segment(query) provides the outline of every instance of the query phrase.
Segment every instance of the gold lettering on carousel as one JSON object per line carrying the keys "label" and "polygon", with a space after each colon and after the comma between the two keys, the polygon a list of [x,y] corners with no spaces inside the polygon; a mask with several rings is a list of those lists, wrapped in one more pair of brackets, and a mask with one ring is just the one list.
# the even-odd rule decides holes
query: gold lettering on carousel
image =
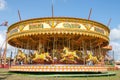
{"label": "gold lettering on carousel", "polygon": [[29,27],[29,29],[32,29],[43,28],[43,24],[30,24]]}
{"label": "gold lettering on carousel", "polygon": [[16,27],[14,30],[13,28],[10,32],[10,35],[19,31],[18,30]]}
{"label": "gold lettering on carousel", "polygon": [[64,23],[63,26],[66,28],[70,28],[72,26],[68,23]]}
{"label": "gold lettering on carousel", "polygon": [[94,30],[97,32],[104,34],[104,30],[103,30],[99,28],[95,27]]}
{"label": "gold lettering on carousel", "polygon": [[70,23],[72,24],[68,23],[64,23],[63,26],[66,28],[81,28],[80,24],[76,24],[72,23],[74,24]]}

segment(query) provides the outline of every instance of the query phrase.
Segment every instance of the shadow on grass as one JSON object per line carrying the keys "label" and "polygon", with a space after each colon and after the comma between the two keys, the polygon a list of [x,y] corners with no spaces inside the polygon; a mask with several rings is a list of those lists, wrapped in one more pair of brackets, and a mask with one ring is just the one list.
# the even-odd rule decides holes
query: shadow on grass
{"label": "shadow on grass", "polygon": [[14,71],[16,72],[10,72],[8,73],[15,74],[19,74],[24,75],[33,76],[46,77],[57,77],[55,76],[60,77],[95,77],[108,76],[113,76],[117,75],[113,72],[22,72],[16,71],[18,72]]}

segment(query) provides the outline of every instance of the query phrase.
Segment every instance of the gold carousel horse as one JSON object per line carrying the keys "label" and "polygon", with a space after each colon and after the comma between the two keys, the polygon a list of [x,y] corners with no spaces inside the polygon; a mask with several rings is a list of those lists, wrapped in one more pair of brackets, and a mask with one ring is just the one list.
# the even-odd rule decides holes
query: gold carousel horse
{"label": "gold carousel horse", "polygon": [[96,56],[93,56],[91,52],[89,53],[88,54],[88,59],[85,61],[89,62],[92,61],[94,63],[92,64],[97,64],[99,61]]}
{"label": "gold carousel horse", "polygon": [[38,54],[38,51],[35,51],[34,54],[35,55],[33,59],[31,60],[35,63],[43,63],[52,61],[52,60],[51,56],[48,55],[50,54],[42,52],[41,54]]}
{"label": "gold carousel horse", "polygon": [[69,64],[73,63],[77,63],[77,60],[76,62],[75,58],[79,59],[80,58],[76,55],[76,51],[70,51],[69,48],[65,47],[64,47],[62,55],[62,60],[61,58],[60,62]]}
{"label": "gold carousel horse", "polygon": [[76,50],[76,55],[80,58],[77,60],[78,64],[84,64],[84,59],[85,61],[83,52]]}
{"label": "gold carousel horse", "polygon": [[[44,60],[40,60],[38,51],[34,51],[33,56],[34,54],[34,58],[32,60],[33,63],[39,63],[43,62],[41,63],[44,63]],[[40,61],[41,61],[41,62],[40,62]]]}
{"label": "gold carousel horse", "polygon": [[18,50],[18,54],[15,56],[14,61],[14,65],[18,60],[18,62],[20,65],[22,61],[23,64],[26,64],[27,63],[26,58],[25,52],[24,54],[21,50]]}
{"label": "gold carousel horse", "polygon": [[27,53],[26,60],[28,64],[31,64],[32,62],[32,58],[33,60],[34,56],[31,51],[28,55]]}

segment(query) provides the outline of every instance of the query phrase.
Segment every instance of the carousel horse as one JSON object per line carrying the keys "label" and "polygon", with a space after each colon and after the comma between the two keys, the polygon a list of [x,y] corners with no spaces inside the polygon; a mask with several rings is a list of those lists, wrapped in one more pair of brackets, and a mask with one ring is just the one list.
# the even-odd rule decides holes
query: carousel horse
{"label": "carousel horse", "polygon": [[51,60],[53,62],[52,58],[47,51],[46,53],[43,54],[45,54],[47,59],[48,59],[49,63]]}
{"label": "carousel horse", "polygon": [[104,56],[103,55],[99,55],[101,56],[98,56],[99,63],[97,64],[101,65],[104,65],[105,64],[104,60]]}
{"label": "carousel horse", "polygon": [[103,59],[104,61],[104,57],[105,56],[102,55],[98,56],[98,60],[101,62]]}
{"label": "carousel horse", "polygon": [[84,62],[84,54],[80,51],[76,50],[76,53],[79,58],[79,60],[77,60],[78,64],[83,64]]}
{"label": "carousel horse", "polygon": [[14,64],[17,60],[20,65],[21,63],[26,64],[27,63],[26,58],[25,52],[24,54],[21,50],[18,50],[18,54],[16,56],[14,60]]}
{"label": "carousel horse", "polygon": [[[87,61],[89,65],[96,64],[99,62],[99,61],[96,56],[93,56],[91,52],[88,54],[88,59],[85,61]],[[91,64],[91,62],[92,62],[92,63]]]}
{"label": "carousel horse", "polygon": [[71,51],[66,47],[65,46],[63,50],[62,59],[59,61],[63,63],[64,63],[64,62],[69,64],[70,63],[77,63],[77,60],[76,62],[75,58],[79,59],[80,58],[76,55],[76,51]]}
{"label": "carousel horse", "polygon": [[113,64],[113,58],[107,54],[106,54],[104,59],[105,63],[105,64],[109,65]]}
{"label": "carousel horse", "polygon": [[35,63],[42,63],[52,61],[52,59],[49,55],[48,53],[41,52],[43,53],[39,54],[38,53],[36,50],[34,53],[35,57],[31,60]]}
{"label": "carousel horse", "polygon": [[32,62],[33,57],[34,58],[33,54],[30,52],[31,53],[27,54],[26,59],[28,64],[31,64]]}
{"label": "carousel horse", "polygon": [[[32,62],[35,63],[39,63],[39,55],[38,51],[34,51],[33,56]],[[43,60],[42,62],[44,62]]]}

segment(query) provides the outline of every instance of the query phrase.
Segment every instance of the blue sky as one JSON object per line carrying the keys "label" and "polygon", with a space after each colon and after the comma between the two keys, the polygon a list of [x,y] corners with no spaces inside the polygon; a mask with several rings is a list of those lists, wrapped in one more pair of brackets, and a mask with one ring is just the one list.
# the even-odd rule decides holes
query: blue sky
{"label": "blue sky", "polygon": [[[69,16],[74,17],[87,18],[89,13],[90,8],[94,9],[92,11],[91,19],[94,20],[101,22],[107,25],[109,18],[112,18],[111,27],[115,27],[119,25],[119,21],[120,17],[119,15],[120,13],[119,8],[120,10],[120,5],[119,7],[120,1],[118,0],[99,0],[101,1],[95,0],[53,0],[54,6],[54,12],[55,16]],[[4,21],[5,20],[9,21],[9,24],[11,24],[17,21],[18,21],[17,9],[18,10],[19,8],[21,15],[22,19],[27,19],[36,17],[40,17],[51,16],[51,6],[52,0],[5,0],[6,2],[6,7],[5,9],[0,11],[0,22]],[[4,0],[0,0],[2,1]]]}
{"label": "blue sky", "polygon": [[[113,47],[113,49],[115,52],[115,58],[118,60],[120,56],[120,34],[119,36],[120,30],[120,0],[53,0],[54,6],[54,16],[67,16],[71,17],[86,18],[87,20],[90,9],[91,7],[92,9],[91,20],[94,20],[102,23],[106,25],[107,25],[110,18],[112,18],[112,20],[110,24],[111,33],[110,35],[110,39],[111,39],[110,43]],[[8,21],[9,25],[10,25],[18,21],[19,21],[18,14],[18,9],[19,9],[21,16],[22,20],[31,18],[42,17],[50,17],[51,15],[51,6],[52,0],[0,0],[0,24],[5,21]],[[3,36],[7,28],[2,26],[0,28],[0,35],[2,39],[0,41],[3,41],[5,37]]]}

